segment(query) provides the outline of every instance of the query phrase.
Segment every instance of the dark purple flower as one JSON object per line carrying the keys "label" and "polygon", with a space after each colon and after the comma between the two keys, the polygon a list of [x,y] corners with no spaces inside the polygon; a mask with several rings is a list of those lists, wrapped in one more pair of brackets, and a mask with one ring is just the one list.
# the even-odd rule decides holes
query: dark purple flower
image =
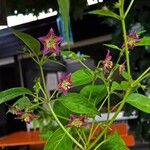
{"label": "dark purple flower", "polygon": [[73,82],[71,80],[71,74],[70,72],[67,76],[63,76],[60,78],[61,82],[59,83],[59,87],[58,87],[61,91],[62,89],[63,94],[66,95],[69,89],[73,86]]}
{"label": "dark purple flower", "polygon": [[52,27],[49,32],[46,36],[40,37],[38,38],[44,46],[44,49],[42,51],[44,55],[45,55],[51,52],[52,53],[58,54],[60,51],[60,45],[63,39],[64,38],[55,35]]}
{"label": "dark purple flower", "polygon": [[76,116],[78,115],[70,115],[69,120],[70,120],[68,124],[66,125],[69,127],[74,127],[72,126],[77,127],[79,127],[77,128],[84,126],[86,126],[88,124],[87,121],[87,117],[84,115]]}
{"label": "dark purple flower", "polygon": [[26,123],[30,123],[33,119],[37,118],[37,114],[36,116],[33,112],[26,112],[20,111],[15,114],[18,116],[14,119],[19,119],[26,122]]}
{"label": "dark purple flower", "polygon": [[104,72],[108,73],[112,67],[113,66],[112,57],[110,54],[110,51],[108,50],[106,57],[104,61],[102,61],[103,67]]}
{"label": "dark purple flower", "polygon": [[[133,49],[136,45],[136,44],[140,42],[141,40],[136,32],[131,32],[127,37],[127,45],[129,49]],[[121,47],[124,47],[124,43],[123,46]]]}

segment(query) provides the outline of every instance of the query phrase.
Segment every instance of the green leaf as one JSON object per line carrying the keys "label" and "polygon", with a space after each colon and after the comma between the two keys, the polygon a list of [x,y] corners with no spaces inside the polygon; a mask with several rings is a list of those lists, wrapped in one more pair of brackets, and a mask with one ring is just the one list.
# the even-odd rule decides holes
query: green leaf
{"label": "green leaf", "polygon": [[109,139],[106,140],[109,140],[105,143],[100,147],[98,147],[100,148],[96,150],[129,150],[126,146],[123,140],[117,132],[114,133],[114,134],[107,138]]}
{"label": "green leaf", "polygon": [[64,24],[65,35],[68,42],[69,44],[69,16],[70,4],[70,0],[57,0],[59,7],[60,10],[59,10],[62,16]]}
{"label": "green leaf", "polygon": [[[89,86],[85,86],[80,92],[80,94],[82,94],[85,98],[89,99],[90,102],[97,105],[101,100],[103,100],[107,93],[106,86],[104,85],[87,85]],[[89,98],[90,95],[90,100]]]}
{"label": "green leaf", "polygon": [[138,109],[144,112],[149,113],[150,113],[150,98],[147,97],[143,95],[137,93],[133,93],[131,94],[126,98],[126,102]]}
{"label": "green leaf", "polygon": [[30,90],[22,87],[16,87],[18,88],[13,88],[0,92],[0,104],[6,102],[15,98],[22,95],[27,94],[31,95],[32,93]]}
{"label": "green leaf", "polygon": [[53,133],[52,131],[45,131],[47,132],[43,132],[40,134],[40,138],[43,140],[48,140],[49,138]]}
{"label": "green leaf", "polygon": [[120,52],[120,48],[118,46],[111,44],[102,44],[110,48],[119,50]]}
{"label": "green leaf", "polygon": [[70,51],[62,50],[61,53],[63,57],[67,58],[71,58],[75,56],[76,54],[74,52]]}
{"label": "green leaf", "polygon": [[125,81],[122,81],[120,85],[122,86],[120,87],[124,90],[127,90],[129,86],[129,82]]}
{"label": "green leaf", "polygon": [[89,99],[87,99],[81,95],[76,93],[71,93],[66,96],[63,96],[58,99],[66,108],[75,113],[82,114],[86,114],[93,115],[98,114],[99,116],[99,113],[94,105],[87,100]]}
{"label": "green leaf", "polygon": [[128,80],[129,78],[129,76],[127,72],[125,71],[121,74],[124,79]]}
{"label": "green leaf", "polygon": [[72,145],[73,147],[73,144],[71,140],[62,129],[58,128],[60,129],[57,129],[52,135],[50,132],[50,138],[49,138],[47,143],[44,148],[44,150],[63,150],[61,149],[68,150],[73,150]]}
{"label": "green leaf", "polygon": [[[61,102],[57,101],[54,103],[53,109],[56,114],[57,115],[58,115],[65,118],[69,118],[70,114],[72,114],[70,110],[65,107]],[[62,124],[65,124],[69,121],[62,118],[59,118],[59,120],[60,120]]]}
{"label": "green leaf", "polygon": [[135,45],[137,46],[150,46],[150,37],[146,37],[146,36],[142,38],[140,42]]}
{"label": "green leaf", "polygon": [[120,90],[122,90],[122,88],[120,84],[118,82],[114,81],[113,83],[112,81],[111,91]]}
{"label": "green leaf", "polygon": [[69,50],[69,51],[62,50],[61,52],[62,56],[66,59],[66,58],[74,60],[85,60],[90,57],[88,55],[78,54],[75,53]]}
{"label": "green leaf", "polygon": [[30,35],[26,33],[16,31],[12,33],[16,34],[14,35],[17,36],[30,50],[34,53],[32,54],[37,55],[41,53],[40,48],[40,42]]}
{"label": "green leaf", "polygon": [[74,86],[78,86],[90,83],[93,79],[93,77],[92,73],[87,70],[83,69],[77,71],[72,74],[72,81],[74,85]]}
{"label": "green leaf", "polygon": [[120,20],[120,18],[117,14],[110,10],[106,8],[104,9],[105,8],[97,10],[95,10],[88,13],[92,14],[101,15],[103,16],[112,17],[117,19]]}
{"label": "green leaf", "polygon": [[24,109],[28,108],[32,106],[32,104],[28,97],[24,96],[22,97],[14,103],[14,105],[19,107],[21,110]]}

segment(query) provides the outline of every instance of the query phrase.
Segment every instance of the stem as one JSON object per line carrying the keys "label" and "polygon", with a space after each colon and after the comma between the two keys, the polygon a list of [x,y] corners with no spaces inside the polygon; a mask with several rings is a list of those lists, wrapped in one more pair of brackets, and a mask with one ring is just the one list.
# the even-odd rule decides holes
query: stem
{"label": "stem", "polygon": [[122,16],[123,16],[124,12],[124,0],[119,0],[119,5],[120,3],[121,7],[119,7],[120,16],[120,20]]}
{"label": "stem", "polygon": [[110,140],[108,139],[106,140],[105,140],[97,145],[93,150],[97,150],[100,146]]}
{"label": "stem", "polygon": [[[110,108],[111,107],[110,104],[110,94],[111,96],[110,87],[110,82],[108,86],[108,83],[106,86],[108,94],[107,108],[107,118],[106,123],[110,122],[109,121],[111,111]],[[107,137],[107,129],[104,134],[104,139],[108,138]]]}
{"label": "stem", "polygon": [[119,57],[115,65],[111,71],[107,79],[110,79],[118,67],[118,64],[123,54],[123,50],[122,50],[119,55]]}
{"label": "stem", "polygon": [[40,69],[41,76],[42,80],[43,87],[45,92],[44,93],[46,94],[43,94],[47,97],[45,98],[49,98],[49,95],[47,91],[46,84],[46,83],[43,70],[42,65],[39,65]]}
{"label": "stem", "polygon": [[78,144],[78,148],[79,147],[83,150],[84,150],[83,146],[74,138],[73,137],[66,129],[61,123],[57,117],[54,111],[53,110],[53,109],[50,104],[49,102],[48,105],[48,106],[54,118],[58,124],[62,129],[68,136],[77,146]]}
{"label": "stem", "polygon": [[94,121],[93,119],[92,124],[90,128],[90,131],[86,145],[88,146],[92,136],[93,132],[92,132],[94,128]]}
{"label": "stem", "polygon": [[57,117],[65,120],[69,121],[69,119],[65,117],[58,115],[57,116]]}
{"label": "stem", "polygon": [[[88,101],[90,100],[93,92],[93,89],[92,89],[89,94]],[[93,87],[95,83],[96,79],[93,79],[91,86],[92,84],[92,88]]]}
{"label": "stem", "polygon": [[[33,59],[33,61],[35,61],[36,64],[38,64],[39,61],[38,57],[35,56],[36,57],[36,59],[34,58],[34,56],[30,50],[30,49],[27,48],[27,51],[29,53],[29,56]],[[37,59],[37,60],[36,60]]]}
{"label": "stem", "polygon": [[98,111],[100,111],[103,106],[104,105],[106,101],[109,96],[108,94],[99,108]]}
{"label": "stem", "polygon": [[93,73],[91,69],[80,60],[78,60],[81,64],[83,66],[91,73]]}
{"label": "stem", "polygon": [[86,142],[87,142],[87,138],[85,132],[81,129],[83,128],[79,129],[79,130],[85,141]]}
{"label": "stem", "polygon": [[60,85],[58,85],[54,92],[52,94],[49,99],[51,100],[55,95],[59,88],[57,87]]}
{"label": "stem", "polygon": [[114,106],[111,110],[112,113],[118,106],[119,106],[121,102],[120,102]]}
{"label": "stem", "polygon": [[127,35],[125,21],[124,16],[121,17],[121,21],[123,32],[124,41],[125,49],[125,53],[127,65],[128,79],[128,80],[131,84],[131,77],[130,64],[129,53],[127,39]]}
{"label": "stem", "polygon": [[92,144],[91,144],[87,150],[89,150],[96,144],[106,131],[107,131],[108,127],[110,127],[110,126],[115,120],[121,110],[124,106],[126,98],[129,94],[131,89],[129,89],[126,93],[123,100],[122,101],[122,102],[118,108],[116,112],[112,118],[104,129],[101,133]]}
{"label": "stem", "polygon": [[[53,110],[53,109],[50,103],[48,102],[47,104],[50,110],[50,111],[52,114],[54,118],[58,124],[62,129],[74,143],[83,150],[84,150],[83,146],[74,138],[72,136],[61,123],[57,117],[54,111]],[[49,100],[49,94],[48,94],[45,81],[44,74],[43,70],[42,65],[39,65],[41,74],[42,81],[44,90],[45,90],[46,96],[45,98],[48,100]]]}
{"label": "stem", "polygon": [[47,97],[47,96],[44,90],[40,84],[40,88],[44,96]]}
{"label": "stem", "polygon": [[76,131],[83,144],[86,146],[86,144],[84,140],[78,130],[76,128]]}
{"label": "stem", "polygon": [[107,109],[108,113],[107,111],[107,122],[109,120],[110,112],[110,91],[108,86],[107,91],[109,96],[108,96]]}
{"label": "stem", "polygon": [[[125,50],[126,59],[127,63],[127,68],[129,79],[128,77],[129,82],[131,81],[131,77],[130,66],[129,51],[128,50],[127,35],[125,22],[124,9],[124,1],[120,1],[122,0],[118,1],[121,3],[121,6],[119,10],[120,11],[120,15],[122,27],[124,40]],[[123,101],[122,99],[122,102],[118,108],[116,112],[110,121],[108,123],[106,128],[105,126],[105,128],[97,138],[91,145],[88,149],[89,150],[94,146],[107,130],[109,126],[113,123],[115,119],[123,107],[124,106],[126,97],[127,97],[130,90],[126,92],[126,96],[125,94]],[[127,14],[130,9],[132,2],[129,6],[128,11],[127,9],[126,16]],[[113,70],[110,76],[111,77],[114,71],[115,70]],[[108,95],[109,97],[109,92]],[[96,148],[97,150],[97,147]]]}
{"label": "stem", "polygon": [[38,103],[37,103],[27,108],[27,110],[32,110],[33,108],[38,106],[39,105],[45,103],[43,101]]}
{"label": "stem", "polygon": [[134,0],[131,0],[131,1],[125,13],[124,18],[127,18],[125,17],[129,14],[128,13],[130,10],[134,2]]}
{"label": "stem", "polygon": [[142,78],[139,82],[146,78],[150,76],[150,73],[149,73],[144,76]]}
{"label": "stem", "polygon": [[32,97],[37,99],[41,101],[42,103],[44,100],[44,98],[42,97],[36,96],[38,95],[31,94]]}
{"label": "stem", "polygon": [[135,86],[135,84],[139,83],[142,79],[143,81],[143,77],[144,79],[146,75],[146,77],[150,74],[145,74],[148,73],[150,71],[150,67],[141,74],[143,75],[140,75],[140,77],[134,81],[133,86]]}

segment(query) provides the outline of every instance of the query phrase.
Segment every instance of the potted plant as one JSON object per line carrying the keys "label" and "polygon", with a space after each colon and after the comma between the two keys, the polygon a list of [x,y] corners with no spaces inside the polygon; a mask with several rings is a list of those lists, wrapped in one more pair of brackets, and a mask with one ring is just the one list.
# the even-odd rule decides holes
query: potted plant
{"label": "potted plant", "polygon": [[[44,149],[47,150],[94,150],[105,149],[109,150],[116,149],[124,150],[128,149],[121,137],[117,132],[110,132],[112,129],[112,125],[120,111],[122,110],[126,103],[131,105],[147,113],[150,113],[150,99],[147,97],[138,93],[138,88],[145,88],[145,85],[141,85],[141,81],[150,75],[150,67],[141,74],[138,78],[134,79],[132,77],[130,65],[130,58],[129,56],[136,46],[141,46],[150,45],[150,37],[146,37],[140,38],[140,33],[133,32],[128,34],[126,30],[126,25],[125,21],[128,14],[134,1],[135,0],[131,0],[126,9],[124,8],[125,0],[119,0],[115,3],[114,7],[119,13],[114,12],[105,7],[101,9],[90,12],[92,14],[101,15],[111,17],[121,22],[123,39],[121,46],[110,44],[105,44],[109,49],[104,60],[100,60],[94,69],[90,69],[83,61],[87,58],[83,56],[81,57],[70,50],[60,50],[60,45],[63,38],[55,35],[55,31],[51,28],[48,34],[39,38],[38,40],[25,33],[14,31],[15,35],[24,42],[26,46],[25,53],[29,55],[39,67],[39,69],[41,76],[37,78],[33,89],[29,89],[22,87],[17,87],[0,92],[0,103],[4,103],[15,98],[19,99],[10,107],[9,111],[16,115],[16,118],[29,123],[35,119],[41,118],[42,114],[48,116],[47,127],[46,132],[48,136],[47,143]],[[62,55],[70,59],[80,62],[84,68],[78,70],[71,74],[71,73],[62,76],[58,85],[54,92],[51,94],[47,91],[43,67],[46,62],[50,60],[54,60],[57,62],[57,55]],[[67,22],[67,17],[68,11],[69,1],[58,1],[61,12],[64,17],[64,21]],[[101,111],[105,103],[107,107],[107,118],[105,122],[97,121],[95,117],[97,115],[101,117]],[[116,110],[112,118],[109,117],[111,112],[111,99],[112,95],[116,95],[118,99],[115,109]],[[114,49],[120,52],[117,62],[113,62],[113,57],[110,49]],[[81,85],[84,87],[77,93],[68,91],[73,87],[76,87]],[[118,70],[118,75],[123,77],[121,81],[117,81],[112,77]],[[125,62],[121,62],[121,58],[125,58]],[[42,49],[41,51],[40,41],[43,45]],[[65,27],[67,33],[67,24],[66,22]],[[97,135],[95,132],[99,129]],[[97,82],[98,79],[102,82]]]}

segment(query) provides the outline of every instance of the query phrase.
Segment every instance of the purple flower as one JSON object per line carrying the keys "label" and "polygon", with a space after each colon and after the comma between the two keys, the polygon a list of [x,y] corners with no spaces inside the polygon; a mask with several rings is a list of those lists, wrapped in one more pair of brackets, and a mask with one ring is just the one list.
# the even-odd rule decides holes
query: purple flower
{"label": "purple flower", "polygon": [[52,53],[58,54],[60,51],[60,45],[63,39],[64,38],[55,35],[52,27],[49,32],[46,36],[40,37],[38,38],[44,46],[44,49],[42,51],[44,55],[45,55],[51,52]]}
{"label": "purple flower", "polygon": [[26,112],[20,111],[15,114],[18,116],[14,119],[19,119],[26,122],[26,123],[30,123],[33,119],[37,118],[37,114],[36,116],[33,112]]}
{"label": "purple flower", "polygon": [[84,126],[85,126],[89,123],[87,123],[87,119],[85,115],[79,115],[81,116],[74,115],[70,115],[69,119],[70,119],[69,123],[66,125],[69,127],[74,127],[72,126],[77,127],[79,127],[77,128]]}
{"label": "purple flower", "polygon": [[104,61],[102,61],[103,67],[104,72],[109,73],[109,72],[113,65],[112,58],[111,54],[110,56],[110,51],[108,50],[106,57]]}
{"label": "purple flower", "polygon": [[[136,32],[131,32],[127,37],[127,45],[129,49],[133,49],[136,45],[136,44],[140,42],[141,40]],[[124,48],[124,43],[122,47]]]}
{"label": "purple flower", "polygon": [[60,78],[61,82],[59,83],[59,87],[58,87],[61,91],[62,89],[63,94],[66,95],[69,89],[73,86],[73,82],[71,80],[71,74],[70,72],[67,76],[63,76]]}

